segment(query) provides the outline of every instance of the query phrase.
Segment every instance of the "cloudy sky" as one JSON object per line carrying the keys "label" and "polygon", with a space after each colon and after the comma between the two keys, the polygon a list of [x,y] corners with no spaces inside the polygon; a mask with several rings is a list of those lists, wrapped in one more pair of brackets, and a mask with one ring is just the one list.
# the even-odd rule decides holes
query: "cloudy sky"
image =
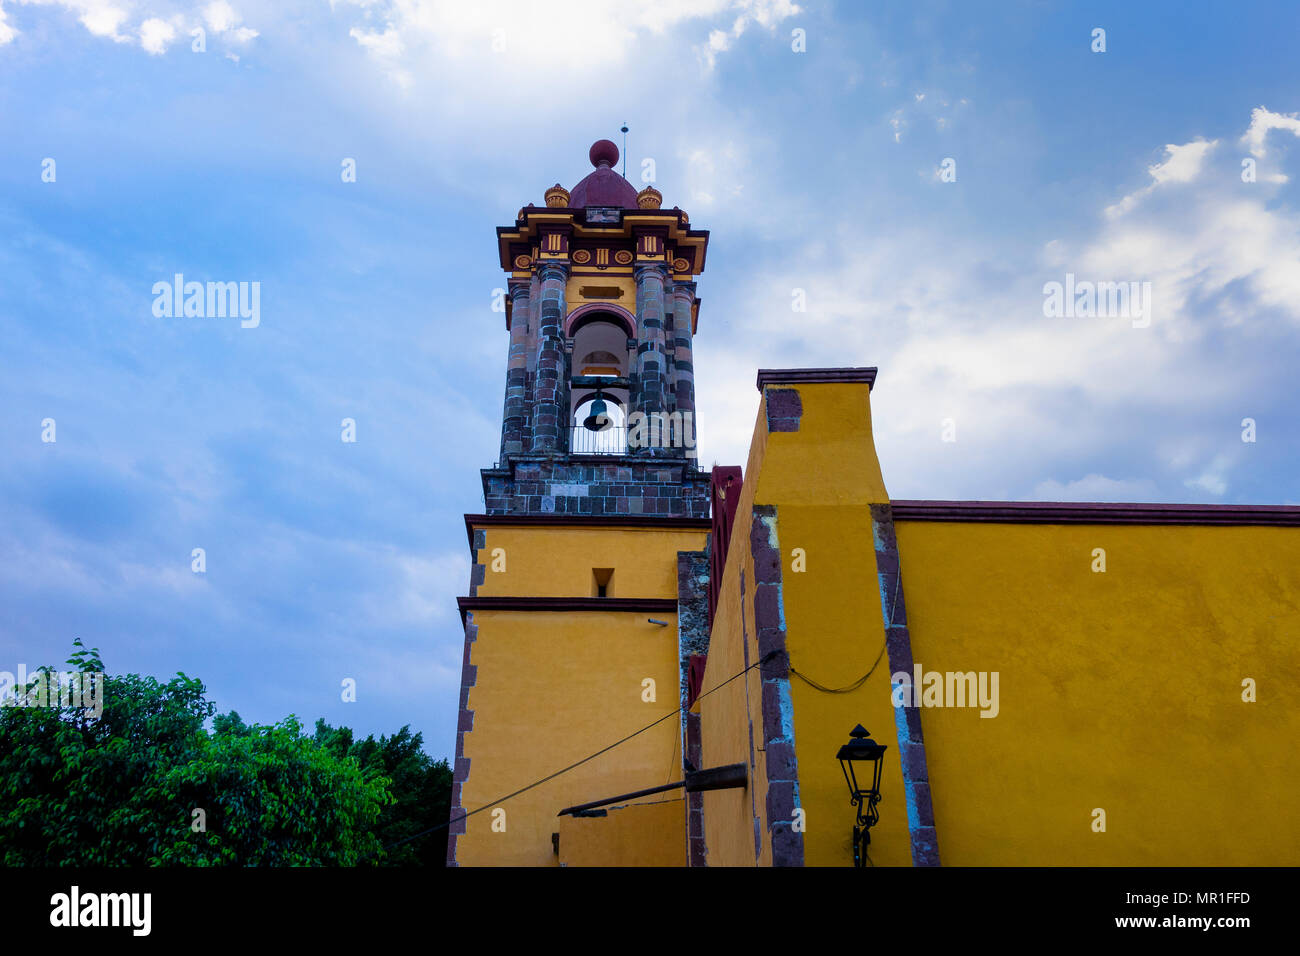
{"label": "cloudy sky", "polygon": [[[696,354],[703,463],[743,463],[757,406],[756,368],[875,364],[875,437],[893,497],[1296,504],[1300,338],[1300,68],[1292,3],[799,3],[777,0],[562,2],[0,0],[0,670],[62,661],[75,636],[100,647],[111,670],[200,676],[220,707],[266,723],[292,713],[382,733],[410,723],[436,757],[452,752],[462,643],[454,598],[468,589],[463,513],[482,510],[478,470],[496,459],[507,347],[493,229],[557,181],[571,188],[589,169],[587,147],[628,123],[628,178],[652,167],[656,186],[712,235]],[[178,273],[193,281],[260,282],[260,320],[155,316],[153,285]],[[1151,293],[1147,318],[1047,315],[1045,286],[1069,282],[1134,282]],[[357,680],[358,702],[341,703],[341,680]],[[356,420],[356,443],[341,442],[342,419]],[[193,549],[204,548],[207,573],[192,573]]]}

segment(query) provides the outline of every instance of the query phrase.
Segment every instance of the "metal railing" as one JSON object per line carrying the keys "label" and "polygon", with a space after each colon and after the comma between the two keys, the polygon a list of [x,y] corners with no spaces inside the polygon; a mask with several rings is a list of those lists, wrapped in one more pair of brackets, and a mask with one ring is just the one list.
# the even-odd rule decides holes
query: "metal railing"
{"label": "metal railing", "polygon": [[627,430],[625,426],[617,426],[611,423],[600,431],[592,431],[581,425],[571,426],[570,444],[569,449],[570,454],[612,455],[628,455],[627,442]]}

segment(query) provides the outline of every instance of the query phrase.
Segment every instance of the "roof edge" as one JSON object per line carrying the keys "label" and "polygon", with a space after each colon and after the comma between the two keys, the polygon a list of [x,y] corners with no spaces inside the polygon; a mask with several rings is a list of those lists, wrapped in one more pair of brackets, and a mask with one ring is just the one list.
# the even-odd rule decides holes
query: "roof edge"
{"label": "roof edge", "polygon": [[1300,527],[1300,506],[1082,502],[1034,502],[895,500],[890,505],[895,520],[998,523],[1262,526]]}
{"label": "roof edge", "polygon": [[758,369],[756,384],[760,392],[766,387],[772,385],[826,383],[867,383],[869,390],[874,384],[878,369],[874,367],[856,367],[850,368]]}

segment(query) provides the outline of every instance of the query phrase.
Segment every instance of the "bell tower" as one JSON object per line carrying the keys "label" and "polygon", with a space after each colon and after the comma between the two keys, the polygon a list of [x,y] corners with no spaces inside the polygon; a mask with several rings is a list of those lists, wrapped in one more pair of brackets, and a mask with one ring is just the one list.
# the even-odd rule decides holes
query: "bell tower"
{"label": "bell tower", "polygon": [[709,233],[692,228],[686,211],[662,208],[662,194],[652,186],[638,190],[616,171],[619,149],[606,139],[590,148],[591,171],[570,190],[557,184],[544,191],[544,205],[527,204],[512,225],[497,227],[498,254],[509,285],[505,316],[509,342],[499,460],[481,471],[485,512],[465,516],[473,563],[469,594],[459,599],[465,634],[448,859],[450,865],[576,865],[586,862],[686,865],[690,855],[686,803],[660,799],[628,808],[601,842],[590,836],[608,820],[557,818],[558,810],[603,795],[661,785],[682,770],[684,717],[649,725],[685,701],[689,666],[707,617],[710,476],[697,468],[693,341],[700,315],[695,279],[704,269]]}
{"label": "bell tower", "polygon": [[703,271],[709,233],[692,229],[685,211],[661,208],[662,194],[652,186],[638,191],[614,169],[620,153],[614,143],[601,139],[590,148],[592,171],[570,191],[557,184],[545,192],[545,206],[524,206],[513,225],[497,228],[500,262],[508,277],[506,327],[510,335],[500,456],[497,466],[482,472],[487,514],[656,515],[707,516],[708,480],[696,470],[696,425],[692,344],[700,313],[694,276]]}

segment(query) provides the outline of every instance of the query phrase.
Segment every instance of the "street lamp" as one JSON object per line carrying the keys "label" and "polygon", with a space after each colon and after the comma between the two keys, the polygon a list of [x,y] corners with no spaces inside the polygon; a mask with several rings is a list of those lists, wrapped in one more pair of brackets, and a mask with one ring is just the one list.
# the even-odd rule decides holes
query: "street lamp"
{"label": "street lamp", "polygon": [[[876,743],[860,723],[852,730],[849,742],[841,746],[837,754],[850,792],[851,804],[856,808],[856,818],[853,831],[853,850],[855,867],[863,867],[867,856],[866,849],[870,842],[869,830],[879,819],[877,805],[881,799],[880,786],[883,763],[882,759],[887,747]],[[862,789],[870,773],[870,788]],[[862,772],[863,784],[858,783],[858,770]]]}

